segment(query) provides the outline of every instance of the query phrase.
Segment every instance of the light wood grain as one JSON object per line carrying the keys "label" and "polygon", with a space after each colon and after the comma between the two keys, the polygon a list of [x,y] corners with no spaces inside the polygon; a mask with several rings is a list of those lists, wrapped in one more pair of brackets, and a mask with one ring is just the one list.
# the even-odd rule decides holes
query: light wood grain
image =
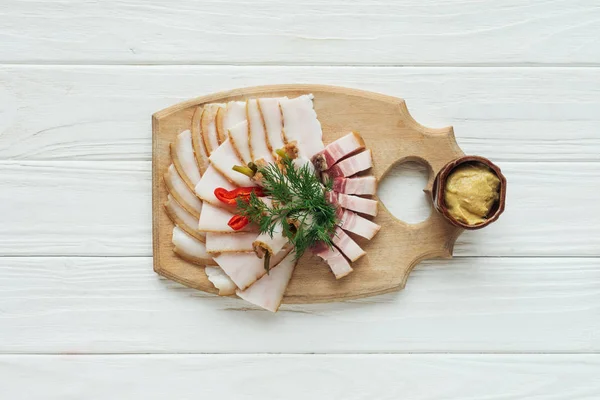
{"label": "light wood grain", "polygon": [[[10,162],[0,162],[0,220],[0,255],[46,255],[151,256],[151,162],[34,161]],[[510,184],[507,196],[507,209],[500,220],[480,232],[467,232],[461,235],[455,247],[455,256],[600,256],[600,194],[594,184],[600,174],[600,163],[522,163],[504,162],[499,163]],[[413,210],[416,219],[422,215],[422,208]],[[393,182],[384,186],[402,192]],[[389,175],[388,179],[397,179],[397,175]]]}
{"label": "light wood grain", "polygon": [[412,272],[404,291],[341,303],[302,305],[284,305],[275,316],[235,298],[224,298],[189,289],[158,276],[152,272],[152,258],[85,258],[59,257],[41,258],[1,258],[0,279],[0,353],[220,353],[335,353],[474,352],[495,353],[518,352],[600,352],[600,258],[468,258],[432,261],[421,264]]}
{"label": "light wood grain", "polygon": [[374,398],[385,400],[405,399],[418,400],[448,399],[454,400],[495,398],[505,400],[537,399],[542,400],[596,400],[600,395],[600,355],[506,355],[500,356],[472,355],[374,355],[370,356],[340,355],[299,355],[173,356],[140,355],[136,356],[38,356],[23,357],[0,356],[0,372],[5,379],[3,389],[15,394],[14,399],[43,400],[129,398],[162,399],[168,398],[189,399],[215,397],[229,399],[256,399],[260,398],[368,400]]}
{"label": "light wood grain", "polygon": [[17,0],[3,0],[0,12],[0,62],[27,63],[108,63],[112,64],[161,63],[255,63],[354,64],[467,64],[498,63],[537,64],[600,63],[600,55],[597,50],[597,38],[600,34],[600,11],[595,0],[534,1],[525,3],[519,0],[449,1],[444,2],[411,0],[400,2],[365,0],[350,2],[290,1],[264,0],[251,2],[236,0],[227,2],[186,0],[173,7],[162,0],[113,0],[98,2],[62,1],[58,0],[30,3]]}
{"label": "light wood grain", "polygon": [[151,160],[151,129],[149,117],[155,111],[197,96],[231,88],[269,83],[322,83],[354,87],[404,98],[411,113],[420,124],[433,127],[454,126],[458,143],[466,153],[484,155],[495,161],[587,161],[600,161],[600,138],[598,134],[600,101],[600,74],[596,68],[427,68],[257,67],[189,66],[174,67],[74,66],[0,66],[0,159],[57,160]]}
{"label": "light wood grain", "polygon": [[[375,93],[340,87],[321,85],[296,85],[262,86],[238,89],[209,95],[177,104],[153,114],[153,246],[154,270],[159,274],[190,287],[207,292],[216,293],[214,285],[199,271],[197,266],[174,255],[171,240],[173,224],[163,206],[167,200],[168,190],[162,178],[172,161],[172,144],[182,130],[191,129],[192,117],[198,106],[213,103],[224,103],[262,97],[285,97],[292,98],[309,93],[314,96],[313,104],[323,131],[323,143],[330,143],[351,131],[358,131],[373,157],[373,166],[369,172],[380,182],[393,167],[404,162],[417,160],[427,166],[430,176],[426,191],[431,195],[434,178],[447,163],[464,155],[456,143],[452,127],[434,129],[423,126],[414,120],[407,110],[404,100]],[[417,225],[409,225],[395,218],[380,201],[377,214],[372,220],[382,228],[376,237],[371,240],[356,239],[366,255],[353,262],[354,273],[342,280],[337,280],[328,270],[322,260],[308,252],[299,260],[283,299],[283,303],[307,303],[337,301],[376,295],[402,289],[410,272],[419,261],[438,257],[447,258],[451,257],[454,244],[462,229],[453,226],[439,213],[431,213],[428,219]]]}

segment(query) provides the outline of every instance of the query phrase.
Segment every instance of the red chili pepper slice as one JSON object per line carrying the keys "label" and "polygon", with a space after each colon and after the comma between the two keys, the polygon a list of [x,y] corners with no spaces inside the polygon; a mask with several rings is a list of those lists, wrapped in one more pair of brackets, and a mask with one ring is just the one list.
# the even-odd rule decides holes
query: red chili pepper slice
{"label": "red chili pepper slice", "polygon": [[234,215],[228,222],[228,226],[230,226],[233,230],[237,231],[240,230],[249,224],[249,220],[247,217],[238,215]]}
{"label": "red chili pepper slice", "polygon": [[233,197],[231,192],[223,188],[215,188],[214,193],[215,197],[222,202],[229,205],[236,205],[236,198],[234,195]]}
{"label": "red chili pepper slice", "polygon": [[223,188],[216,188],[214,191],[215,196],[222,202],[226,204],[234,206],[238,203],[235,201],[239,198],[247,202],[248,202],[250,198],[250,194],[253,192],[258,197],[266,196],[265,195],[261,187],[241,187],[233,190],[229,191]]}

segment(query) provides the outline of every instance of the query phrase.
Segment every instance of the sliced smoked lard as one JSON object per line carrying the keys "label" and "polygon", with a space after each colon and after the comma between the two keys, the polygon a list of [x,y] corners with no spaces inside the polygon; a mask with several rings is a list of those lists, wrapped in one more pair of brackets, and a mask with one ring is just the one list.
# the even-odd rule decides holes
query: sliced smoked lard
{"label": "sliced smoked lard", "polygon": [[180,176],[172,163],[168,168],[167,172],[164,175],[164,180],[168,191],[183,208],[197,219],[199,217],[202,205],[201,201],[187,185]]}
{"label": "sliced smoked lard", "polygon": [[351,178],[339,177],[335,178],[333,182],[333,191],[340,193],[348,194],[363,195],[375,195],[377,188],[377,184],[375,176],[365,176],[363,177],[355,177]]}
{"label": "sliced smoked lard", "polygon": [[197,196],[204,201],[216,206],[229,209],[224,203],[217,199],[214,194],[215,188],[223,188],[227,190],[234,190],[237,186],[228,181],[228,180],[211,165],[208,168],[195,188],[195,192]]}
{"label": "sliced smoked lard", "polygon": [[[272,233],[266,232],[262,233],[256,237],[252,245],[254,251],[259,258],[263,259],[266,253],[270,254],[271,256],[278,253],[288,244],[288,240],[284,235],[281,223],[278,223]],[[261,201],[265,203],[268,208],[272,208],[273,200],[269,197],[260,197]]]}
{"label": "sliced smoked lard", "polygon": [[164,205],[166,213],[173,223],[195,238],[202,242],[205,242],[205,234],[199,231],[198,230],[198,218],[189,213],[169,194],[167,197],[167,201]]}
{"label": "sliced smoked lard", "polygon": [[365,143],[361,136],[358,133],[352,132],[344,136],[327,145],[324,150],[313,156],[312,161],[318,171],[323,171],[330,168],[341,159],[345,157],[353,154],[365,148]]}
{"label": "sliced smoked lard", "polygon": [[322,242],[318,242],[316,246],[312,250],[313,253],[321,258],[328,264],[336,279],[339,279],[346,276],[353,271],[352,267],[346,258],[334,247],[330,247]]}
{"label": "sliced smoked lard", "polygon": [[[214,257],[215,261],[240,289],[244,290],[266,274],[264,266],[264,260],[258,258],[254,252],[246,253],[222,253]],[[269,264],[271,268],[278,264],[291,250],[291,246],[288,246],[271,258]]]}
{"label": "sliced smoked lard", "polygon": [[292,276],[295,267],[297,263],[295,259],[295,252],[292,251],[268,273],[264,275],[257,281],[245,290],[239,290],[236,292],[239,297],[255,305],[272,312],[276,312],[280,305],[287,287]]}
{"label": "sliced smoked lard", "polygon": [[220,267],[210,266],[205,266],[205,272],[209,281],[219,290],[218,295],[221,296],[229,296],[235,294],[237,287],[233,281],[228,277]]}
{"label": "sliced smoked lard", "polygon": [[267,143],[271,152],[281,149],[284,145],[283,136],[283,122],[280,105],[280,100],[288,98],[284,97],[282,98],[259,98],[258,101],[259,108],[264,124],[267,136]]}
{"label": "sliced smoked lard", "polygon": [[199,169],[202,175],[208,167],[209,163],[208,158],[208,154],[204,144],[204,141],[202,135],[202,124],[201,126],[202,116],[204,111],[203,107],[200,106],[195,109],[192,119],[191,129],[192,141],[192,145]]}
{"label": "sliced smoked lard", "polygon": [[249,232],[223,233],[218,233],[210,232],[206,234],[206,246],[207,252],[212,253],[235,252],[248,252],[253,251],[253,243],[257,236],[257,233]]}
{"label": "sliced smoked lard", "polygon": [[209,157],[212,166],[223,175],[226,179],[235,184],[242,187],[247,187],[256,186],[256,184],[247,176],[232,169],[234,165],[241,165],[241,161],[237,155],[230,140],[228,138],[224,143],[219,146]]}
{"label": "sliced smoked lard", "polygon": [[273,231],[272,235],[268,232],[262,233],[257,237],[255,239],[253,243],[253,249],[259,258],[263,258],[267,252],[272,255],[277,253],[288,243],[288,239],[283,234],[283,229],[279,223]]}
{"label": "sliced smoked lard", "polygon": [[[339,213],[340,211],[341,213],[341,209],[339,205],[338,200],[339,194],[333,191],[326,191],[325,193],[326,201],[335,206]],[[341,215],[342,214],[338,215],[341,216]]]}
{"label": "sliced smoked lard", "polygon": [[180,133],[177,137],[175,143],[171,143],[171,156],[178,173],[188,186],[192,190],[200,179],[201,175],[196,161],[192,144],[191,133],[188,129]]}
{"label": "sliced smoked lard", "polygon": [[204,202],[198,225],[198,230],[202,232],[230,233],[241,232],[252,232],[257,230],[256,226],[252,224],[247,225],[239,231],[236,231],[228,225],[229,220],[234,216],[234,214],[226,210],[212,205]]}
{"label": "sliced smoked lard", "polygon": [[204,105],[204,111],[202,115],[201,128],[202,136],[207,153],[209,155],[220,146],[220,142],[216,126],[216,119],[218,110],[225,106],[222,104],[214,103]]}
{"label": "sliced smoked lard", "polygon": [[374,237],[381,228],[379,225],[351,211],[347,210],[343,210],[338,226],[339,226],[346,231],[351,232],[355,234],[370,240]]}
{"label": "sliced smoked lard", "polygon": [[372,157],[371,150],[366,150],[362,152],[354,155],[339,162],[322,174],[327,178],[332,179],[338,177],[349,177],[372,167]]}
{"label": "sliced smoked lard", "polygon": [[243,164],[249,164],[252,160],[249,142],[248,124],[247,121],[244,121],[230,128],[228,132],[228,136],[238,156]]}
{"label": "sliced smoked lard", "polygon": [[313,95],[309,94],[290,99],[281,99],[280,103],[283,119],[283,133],[285,141],[288,143],[295,141],[298,145],[300,157],[310,160],[313,156],[323,150],[322,133],[321,125],[313,108]]}
{"label": "sliced smoked lard", "polygon": [[216,118],[216,127],[219,139],[221,143],[227,138],[228,132],[232,127],[246,120],[246,106],[245,101],[230,101],[223,107],[218,110]]}
{"label": "sliced smoked lard", "polygon": [[175,247],[174,247],[173,251],[183,259],[192,263],[202,265],[217,265],[213,259],[206,251],[205,244],[191,236],[177,226],[173,228],[172,235],[172,242]]}
{"label": "sliced smoked lard", "polygon": [[357,260],[366,254],[364,250],[362,250],[358,244],[339,227],[337,227],[333,236],[332,240],[334,244],[339,250],[343,254],[351,261],[353,262]]}
{"label": "sliced smoked lard", "polygon": [[351,195],[347,195],[342,193],[338,193],[330,191],[326,195],[328,200],[331,204],[338,205],[345,209],[373,216],[376,216],[378,211],[378,203],[376,200],[368,199],[357,196]]}
{"label": "sliced smoked lard", "polygon": [[249,129],[249,139],[251,155],[253,161],[262,159],[268,163],[270,163],[274,161],[271,151],[268,146],[264,123],[261,115],[257,99],[251,99],[247,101],[246,106],[247,117]]}

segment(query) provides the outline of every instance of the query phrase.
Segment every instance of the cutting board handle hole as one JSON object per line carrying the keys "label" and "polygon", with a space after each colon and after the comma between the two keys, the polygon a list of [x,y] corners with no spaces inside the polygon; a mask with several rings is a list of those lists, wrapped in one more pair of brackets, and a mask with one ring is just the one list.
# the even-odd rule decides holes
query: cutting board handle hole
{"label": "cutting board handle hole", "polygon": [[378,195],[380,200],[393,215],[400,220],[408,224],[416,224],[425,221],[431,215],[432,209],[431,202],[424,191],[428,181],[430,170],[428,166],[416,161],[407,161],[394,165],[385,175],[380,182],[378,188]]}

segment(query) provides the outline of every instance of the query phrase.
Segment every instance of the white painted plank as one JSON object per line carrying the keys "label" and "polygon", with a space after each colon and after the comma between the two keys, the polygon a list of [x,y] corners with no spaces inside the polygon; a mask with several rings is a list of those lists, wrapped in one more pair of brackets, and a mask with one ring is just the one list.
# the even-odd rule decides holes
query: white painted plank
{"label": "white painted plank", "polygon": [[151,255],[151,225],[152,221],[151,162],[0,162],[0,255]]}
{"label": "white painted plank", "polygon": [[600,136],[597,129],[600,124],[600,72],[598,68],[354,68],[332,67],[228,67],[222,66],[138,67],[0,66],[0,159],[69,160],[149,160],[151,155],[151,113],[186,99],[225,89],[270,83],[321,83],[360,88],[405,98],[412,114],[422,124],[434,127],[453,125],[459,143],[467,153],[484,155],[498,161],[549,160],[600,160]]}
{"label": "white painted plank", "polygon": [[[46,255],[151,256],[151,162],[38,161],[0,162],[0,255]],[[507,208],[500,220],[484,230],[464,233],[457,242],[454,254],[465,256],[600,256],[600,192],[595,184],[600,173],[600,163],[520,163],[506,162],[500,164],[508,180]],[[389,178],[392,182],[381,187],[390,192],[382,194],[383,199],[404,195],[401,188],[393,182],[399,177],[393,174]],[[411,215],[421,215],[422,210],[418,207],[410,211]],[[395,210],[395,202],[390,204],[390,209]]]}
{"label": "white painted plank", "polygon": [[302,355],[238,355],[234,356],[196,355],[140,355],[134,356],[0,356],[0,372],[4,378],[3,391],[10,399],[44,400],[125,398],[132,399],[187,399],[208,398],[239,399],[296,399],[393,400],[400,399],[423,400],[443,399],[448,400],[483,399],[521,400],[525,399],[548,400],[596,400],[600,395],[600,355]]}
{"label": "white painted plank", "polygon": [[0,353],[276,353],[455,352],[600,352],[600,258],[468,258],[427,262],[414,270],[404,291],[342,303],[303,305],[284,305],[276,315],[266,312],[235,298],[222,298],[186,288],[157,276],[152,270],[152,258],[1,258],[0,279]]}
{"label": "white painted plank", "polygon": [[0,62],[25,63],[209,63],[404,64],[559,63],[598,63],[597,39],[600,35],[600,11],[595,0],[529,1],[456,1],[412,0],[401,2],[365,0],[351,2],[291,1],[266,0],[256,1],[182,1],[175,6],[163,0],[141,0],[89,2],[54,0],[32,3],[18,0],[3,0],[0,10]]}

